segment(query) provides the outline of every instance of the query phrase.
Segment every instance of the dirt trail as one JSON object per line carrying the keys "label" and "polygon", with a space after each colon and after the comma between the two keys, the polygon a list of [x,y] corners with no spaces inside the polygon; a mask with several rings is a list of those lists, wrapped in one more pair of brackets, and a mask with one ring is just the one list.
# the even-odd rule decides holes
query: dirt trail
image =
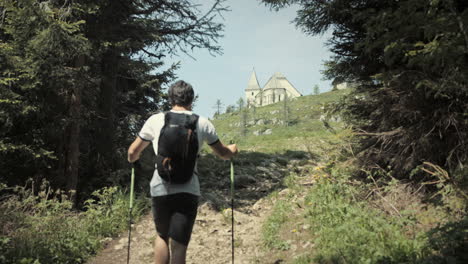
{"label": "dirt trail", "polygon": [[[213,208],[212,204],[208,202],[199,207],[198,214],[188,251],[187,259],[187,263],[231,263],[231,228],[230,209],[223,212],[218,211]],[[264,208],[256,211],[257,213],[246,214],[238,211],[234,211],[235,221],[235,263],[250,263],[262,258],[261,239],[260,234],[263,217],[269,214],[265,211],[272,207],[261,205],[269,203],[261,200],[252,207]],[[148,214],[138,223],[133,226],[132,233],[131,256],[131,263],[134,264],[152,263],[153,255],[153,243],[155,235],[155,231],[151,214]],[[123,233],[120,237],[112,240],[102,252],[97,256],[89,261],[88,264],[115,264],[126,263],[128,238],[127,233]]]}
{"label": "dirt trail", "polygon": [[[263,156],[261,162],[253,160],[251,156],[241,157],[238,160],[235,177],[236,177],[235,235],[235,263],[275,263],[274,259],[265,258],[261,238],[261,228],[263,222],[273,208],[271,202],[267,197],[272,191],[283,189],[282,179],[288,174],[294,161],[285,162],[283,157],[280,161],[272,156]],[[207,158],[202,166],[207,170],[201,172],[205,177],[201,182],[202,196],[197,217],[188,250],[187,263],[231,263],[231,221],[230,212],[229,177],[220,177],[215,175],[214,170],[220,175],[229,175],[228,164]],[[151,214],[148,214],[138,223],[133,226],[132,232],[131,263],[135,264],[152,263],[153,253],[153,242],[156,234]],[[88,262],[88,264],[115,264],[126,263],[127,254],[128,232],[123,232],[121,236],[110,241],[104,250]]]}

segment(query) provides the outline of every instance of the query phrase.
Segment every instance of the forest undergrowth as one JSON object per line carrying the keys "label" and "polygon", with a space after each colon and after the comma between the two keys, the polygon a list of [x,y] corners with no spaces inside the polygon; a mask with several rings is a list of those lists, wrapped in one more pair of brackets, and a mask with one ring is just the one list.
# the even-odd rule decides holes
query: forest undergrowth
{"label": "forest undergrowth", "polygon": [[[276,203],[272,213],[263,226],[263,238],[265,249],[275,254],[277,259],[282,259],[287,263],[303,264],[308,263],[467,263],[468,226],[466,193],[447,180],[448,174],[441,168],[429,163],[419,168],[438,180],[425,181],[418,183],[395,179],[391,171],[385,170],[364,171],[353,162],[352,148],[346,141],[353,140],[348,131],[342,131],[335,136],[342,138],[341,144],[316,146],[307,149],[324,152],[323,147],[327,146],[328,160],[321,165],[305,167],[299,172],[294,172],[284,179],[289,191],[287,196],[280,198],[272,196]],[[313,244],[310,250],[297,250],[291,255],[292,244]],[[313,182],[313,184],[301,184],[301,182]]]}
{"label": "forest undergrowth", "polygon": [[[129,202],[129,194],[123,189],[116,187],[107,187],[93,192],[92,196],[84,202],[83,211],[77,211],[69,197],[64,191],[52,189],[47,181],[36,185],[30,180],[27,185],[10,188],[5,185],[0,185],[0,192],[9,194],[2,196],[0,207],[0,221],[2,225],[0,236],[0,263],[4,264],[14,263],[29,264],[52,263],[82,263],[89,257],[101,249],[110,238],[128,228]],[[132,214],[134,222],[148,209],[147,199],[140,197],[134,203]]]}

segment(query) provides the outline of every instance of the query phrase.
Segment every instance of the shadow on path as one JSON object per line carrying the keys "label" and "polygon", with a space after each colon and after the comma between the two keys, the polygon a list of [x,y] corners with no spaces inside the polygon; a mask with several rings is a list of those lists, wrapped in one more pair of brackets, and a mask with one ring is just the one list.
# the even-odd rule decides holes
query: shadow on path
{"label": "shadow on path", "polygon": [[[293,151],[289,150],[281,153],[242,152],[237,155],[234,160],[235,190],[235,208],[249,214],[248,208],[255,204],[259,200],[274,192],[284,188],[284,179],[294,170],[310,161],[310,156],[307,152],[301,151]],[[230,208],[230,162],[221,160],[211,154],[206,154],[199,159],[198,170],[199,171],[202,197],[200,205],[208,202],[217,210],[221,210],[226,208]]]}

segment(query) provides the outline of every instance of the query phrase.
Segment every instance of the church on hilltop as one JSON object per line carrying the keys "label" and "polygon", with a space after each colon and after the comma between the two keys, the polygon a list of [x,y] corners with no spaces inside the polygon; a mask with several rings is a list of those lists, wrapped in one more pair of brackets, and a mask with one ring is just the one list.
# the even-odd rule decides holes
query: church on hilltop
{"label": "church on hilltop", "polygon": [[246,89],[245,90],[246,100],[248,107],[257,106],[263,106],[271,104],[282,101],[286,98],[290,99],[301,96],[303,95],[287,80],[285,76],[278,72],[274,74],[270,78],[262,89],[261,89],[254,69],[251,75]]}

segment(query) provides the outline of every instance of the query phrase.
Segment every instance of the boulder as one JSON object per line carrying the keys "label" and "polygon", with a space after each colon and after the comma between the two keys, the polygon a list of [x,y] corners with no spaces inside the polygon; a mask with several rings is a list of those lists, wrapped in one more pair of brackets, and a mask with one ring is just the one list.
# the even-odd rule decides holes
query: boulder
{"label": "boulder", "polygon": [[272,134],[272,129],[268,129],[264,132],[263,133],[263,134],[268,135]]}

